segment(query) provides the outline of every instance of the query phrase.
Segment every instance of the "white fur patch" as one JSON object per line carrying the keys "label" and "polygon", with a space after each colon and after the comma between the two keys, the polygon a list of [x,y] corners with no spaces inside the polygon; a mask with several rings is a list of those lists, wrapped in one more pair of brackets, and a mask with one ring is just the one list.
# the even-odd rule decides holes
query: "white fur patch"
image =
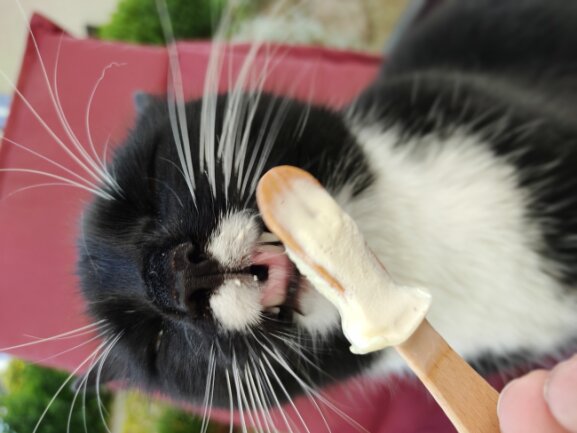
{"label": "white fur patch", "polygon": [[247,212],[241,211],[226,216],[222,219],[208,244],[207,251],[224,266],[230,269],[239,269],[250,265],[250,255],[259,235],[259,229],[254,216]]}
{"label": "white fur patch", "polygon": [[[398,284],[428,287],[434,296],[428,319],[457,351],[466,356],[474,356],[489,351],[497,354],[522,349],[545,353],[550,352],[577,333],[577,303],[550,274],[557,270],[534,251],[542,242],[538,227],[526,217],[526,195],[518,186],[514,167],[493,155],[487,145],[479,142],[479,138],[463,132],[457,132],[442,141],[437,136],[429,136],[394,148],[399,136],[392,130],[384,132],[377,129],[355,128],[357,139],[364,149],[372,170],[376,175],[376,183],[360,197],[348,203],[345,208],[357,222],[367,241]],[[392,360],[382,367],[388,370],[396,362]]]}
{"label": "white fur patch", "polygon": [[303,282],[304,286],[299,294],[299,304],[302,314],[296,314],[295,319],[298,325],[306,330],[312,335],[316,335],[321,337],[334,331],[340,325],[340,317],[338,311],[334,305],[330,302],[307,282]]}
{"label": "white fur patch", "polygon": [[250,283],[236,279],[231,279],[226,281],[211,297],[209,302],[215,317],[220,323],[224,329],[232,331],[241,331],[245,330],[251,326],[257,325],[261,320],[261,308],[260,299],[261,293],[257,282]]}
{"label": "white fur patch", "polygon": [[[484,353],[503,354],[525,349],[537,353],[550,353],[577,334],[577,300],[553,276],[557,271],[554,265],[536,253],[542,244],[540,228],[526,216],[527,192],[519,188],[515,168],[504,160],[496,157],[480,138],[459,130],[449,137],[427,136],[396,147],[398,136],[394,130],[383,131],[376,128],[352,128],[376,176],[375,183],[359,197],[351,198],[349,186],[341,189],[335,198],[356,221],[370,246],[399,285],[428,287],[434,297],[428,319],[460,354],[473,357]],[[209,245],[209,252],[223,264],[232,268],[246,266],[259,229],[250,213],[238,212],[223,219]],[[258,286],[226,282],[211,299],[210,304],[225,330],[242,330],[262,320]],[[316,337],[326,335],[340,326],[337,310],[315,290],[303,290],[301,302],[304,316],[296,315],[297,324]],[[398,358],[389,354],[375,368],[380,372],[389,372],[404,365]]]}

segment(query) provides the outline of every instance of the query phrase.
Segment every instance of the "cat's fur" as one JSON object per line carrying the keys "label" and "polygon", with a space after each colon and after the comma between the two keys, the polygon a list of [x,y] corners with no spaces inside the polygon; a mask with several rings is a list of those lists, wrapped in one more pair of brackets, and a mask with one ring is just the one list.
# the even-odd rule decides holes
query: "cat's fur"
{"label": "cat's fur", "polygon": [[[302,166],[320,180],[357,222],[369,244],[399,284],[425,286],[434,294],[429,320],[456,350],[478,365],[537,360],[574,349],[577,335],[577,31],[577,2],[557,0],[461,0],[435,13],[404,40],[383,68],[379,78],[346,109],[339,112],[272,95],[243,94],[238,101],[247,108],[232,134],[221,136],[227,110],[238,95],[220,95],[214,107],[217,140],[214,149],[202,144],[202,100],[186,103],[186,120],[194,173],[185,181],[188,170],[180,164],[167,103],[158,100],[145,112],[118,153],[110,170],[120,190],[106,190],[114,199],[96,198],[86,213],[79,269],[92,316],[106,321],[106,334],[118,337],[105,363],[108,376],[194,402],[209,401],[205,389],[214,388],[210,404],[243,406],[237,389],[253,391],[264,407],[277,403],[269,389],[281,400],[306,389],[364,372],[383,374],[402,367],[391,351],[365,356],[352,356],[340,331],[338,313],[286,263],[280,268],[290,271],[286,300],[279,309],[261,307],[261,290],[267,267],[253,257],[263,243],[263,225],[255,205],[254,188],[258,176],[277,164]],[[217,157],[201,161],[200,147]]]}

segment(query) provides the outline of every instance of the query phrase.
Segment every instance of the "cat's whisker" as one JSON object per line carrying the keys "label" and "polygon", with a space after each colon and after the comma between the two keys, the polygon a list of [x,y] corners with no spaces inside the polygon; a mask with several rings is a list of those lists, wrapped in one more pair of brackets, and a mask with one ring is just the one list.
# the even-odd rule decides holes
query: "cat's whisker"
{"label": "cat's whisker", "polygon": [[[249,418],[252,428],[257,430],[260,433],[264,433],[256,408],[254,404],[254,400],[250,400],[250,391],[248,398],[243,381],[243,376],[239,368],[237,372],[238,378],[239,380],[240,392],[244,406],[246,410],[247,417]],[[248,383],[245,382],[247,386],[250,390]],[[246,374],[244,378],[246,380]],[[246,371],[246,364],[245,369]]]}
{"label": "cat's whisker", "polygon": [[234,410],[233,395],[231,387],[230,374],[228,368],[225,368],[225,375],[227,388],[229,399],[229,411],[230,415],[229,422],[229,433],[233,433],[234,427]]}
{"label": "cat's whisker", "polygon": [[[237,180],[237,187],[241,192],[241,197],[246,195],[245,206],[254,191],[254,187],[246,191],[246,187],[251,178],[250,174],[254,165],[256,156],[261,148],[265,133],[269,129],[270,117],[272,115],[273,107],[271,103],[265,116],[265,120],[260,131],[256,146],[252,153],[252,157],[247,167],[246,173],[244,172],[245,162],[245,150],[242,144],[238,154],[238,160],[240,163],[240,171]],[[276,47],[269,53],[268,46],[264,55],[265,63],[256,87],[254,91],[258,97],[252,110],[256,110],[266,80],[271,73],[273,68],[270,68],[271,58],[276,55],[278,47]],[[299,124],[297,138],[303,133],[310,107],[307,108],[299,120]],[[252,128],[253,117],[249,117],[244,126],[244,134],[247,141]],[[295,92],[300,80],[294,80],[292,85],[288,92],[289,95]],[[261,155],[261,161],[267,162],[270,152],[266,152],[266,145],[265,150]],[[286,52],[281,56],[275,60],[275,64],[280,64],[287,54]],[[262,168],[254,173],[252,179],[260,177]],[[309,96],[312,100],[312,91]],[[280,129],[280,122],[278,122],[278,128]],[[273,124],[277,123],[273,119]],[[282,111],[283,106],[279,107]]]}
{"label": "cat's whisker", "polygon": [[67,183],[59,182],[49,182],[45,183],[41,183],[32,185],[25,187],[19,188],[13,191],[6,195],[5,199],[8,199],[20,193],[30,190],[47,187],[73,187],[73,186]]}
{"label": "cat's whisker", "polygon": [[[293,430],[291,426],[295,424],[294,420],[285,412],[277,396],[273,385],[269,377],[269,374],[263,362],[264,355],[263,353],[258,362],[259,367],[261,370],[264,378],[266,382],[277,407],[288,429],[292,432]],[[285,396],[289,401],[289,405],[292,401],[290,396],[284,387],[284,385],[279,381],[278,376],[275,379],[279,386],[279,387]],[[306,424],[307,423],[303,423],[306,431],[310,433]],[[297,417],[301,414],[295,410]],[[271,372],[274,378],[274,371]]]}
{"label": "cat's whisker", "polygon": [[[282,367],[294,378],[308,396],[314,396],[321,402],[346,421],[353,426],[367,433],[369,433],[364,427],[341,410],[333,403],[301,379],[278,353],[274,353],[271,349],[261,344],[261,347]],[[266,354],[263,354],[266,361],[267,361]]]}
{"label": "cat's whisker", "polygon": [[[242,184],[244,184],[244,177],[250,173],[248,169],[245,175],[246,153],[254,119],[263,91],[265,82],[272,72],[272,68],[269,67],[272,58],[278,50],[277,46],[269,53],[269,45],[264,45],[265,52],[263,56],[264,58],[264,63],[258,77],[256,85],[251,86],[250,93],[246,96],[252,103],[252,108],[246,121],[243,128],[237,128],[244,130],[242,139],[240,144],[240,148],[235,152],[235,161],[236,159],[235,169],[237,172],[237,189],[240,189]],[[278,63],[287,55],[285,54],[274,62]],[[241,197],[245,192],[241,190]]]}
{"label": "cat's whisker", "polygon": [[[91,329],[68,336],[61,337],[59,338],[53,339],[50,341],[58,341],[76,338],[92,334],[93,334],[100,329],[97,328],[92,328],[94,329]],[[36,339],[38,344],[46,341],[46,339],[45,338],[37,337],[30,335],[25,334],[24,336],[28,338]],[[102,335],[98,334],[95,338],[98,338]],[[57,355],[52,355],[55,356],[59,356]],[[82,343],[85,344],[86,342]]]}
{"label": "cat's whisker", "polygon": [[254,375],[255,385],[255,389],[258,394],[260,399],[263,403],[266,413],[266,417],[268,418],[268,422],[274,433],[278,430],[268,408],[273,406],[273,402],[271,400],[268,395],[271,392],[264,385],[263,381],[261,380],[260,373],[256,365],[255,359],[251,359],[250,361]]}
{"label": "cat's whisker", "polygon": [[184,338],[188,345],[190,349],[194,352],[194,346],[186,328],[183,328],[183,332]]}
{"label": "cat's whisker", "polygon": [[310,80],[310,85],[307,96],[306,101],[305,108],[299,117],[296,136],[296,140],[298,141],[301,139],[310,116],[311,110],[313,105],[313,101],[315,94],[315,89],[316,79]]}
{"label": "cat's whisker", "polygon": [[159,159],[173,166],[183,177],[184,178],[186,178],[186,175],[184,171],[182,166],[179,166],[175,163],[166,158],[163,157]]}
{"label": "cat's whisker", "polygon": [[226,106],[220,142],[217,152],[217,156],[221,159],[224,181],[224,186],[225,200],[228,200],[228,192],[231,182],[233,174],[233,161],[235,150],[238,140],[238,135],[242,132],[241,121],[245,115],[247,107],[245,95],[245,91],[248,79],[261,43],[257,42],[252,44],[248,54],[245,58],[235,82],[234,89],[228,93]]}
{"label": "cat's whisker", "polygon": [[[271,120],[273,119],[274,107],[272,102],[267,108],[261,126],[259,133],[255,142],[254,148],[251,153],[251,157],[247,166],[246,174],[242,184],[241,191],[241,195],[245,195],[247,186],[251,178],[250,174],[252,171],[254,165],[256,164],[259,153],[261,152],[262,144],[267,133],[270,128]],[[252,194],[246,194],[249,196]],[[248,202],[248,196],[247,199]]]}
{"label": "cat's whisker", "polygon": [[[315,389],[306,384],[304,380],[300,379],[296,373],[293,369],[289,367],[287,362],[275,348],[275,355],[269,353],[276,361],[296,379],[303,390],[308,399],[315,408],[319,414],[329,433],[333,432],[332,431],[327,419],[319,405],[316,400],[321,393],[315,392],[310,392]],[[311,363],[321,374],[326,374],[317,366]],[[312,383],[311,379],[307,374],[306,378]],[[267,339],[271,345],[271,348],[275,346]]]}
{"label": "cat's whisker", "polygon": [[168,52],[169,68],[167,80],[167,100],[169,113],[169,117],[178,155],[185,175],[185,179],[195,206],[197,207],[195,189],[196,187],[193,163],[191,153],[190,139],[185,107],[184,88],[182,78],[180,63],[176,43],[167,5],[164,0],[157,0],[156,4],[162,30],[167,43],[166,47]]}
{"label": "cat's whisker", "polygon": [[215,358],[214,345],[211,346],[208,364],[208,368],[205,393],[203,401],[204,410],[202,418],[202,422],[200,432],[202,433],[206,433],[206,429],[208,428],[208,424],[210,415],[210,411],[212,399],[212,393],[214,390],[214,379],[216,362]]}
{"label": "cat's whisker", "polygon": [[101,160],[104,162],[106,168],[106,161],[108,161],[108,155],[110,140],[111,136],[109,135],[108,135],[104,143],[103,147]]}
{"label": "cat's whisker", "polygon": [[269,412],[264,405],[259,395],[253,376],[251,371],[253,366],[253,360],[254,352],[251,356],[250,362],[245,368],[245,376],[248,389],[252,400],[254,401],[253,406],[257,407],[262,419],[262,423],[263,423],[266,429],[267,433],[271,433],[276,430],[273,422]]}
{"label": "cat's whisker", "polygon": [[87,423],[86,402],[86,398],[88,382],[88,376],[85,375],[83,379],[82,392],[82,415],[83,421],[84,433],[89,433],[88,430]]}
{"label": "cat's whisker", "polygon": [[292,331],[288,329],[286,330],[275,330],[275,334],[278,335],[283,336],[290,339],[295,337],[299,339],[299,341],[303,341],[307,343],[311,343],[316,340],[313,336],[313,334],[306,333],[306,335],[303,335],[301,327],[297,327],[296,331]]}
{"label": "cat's whisker", "polygon": [[0,172],[13,172],[35,174],[62,181],[63,182],[70,186],[76,187],[89,192],[102,198],[106,200],[112,200],[113,198],[111,195],[104,191],[97,189],[95,189],[55,174],[39,170],[23,168],[2,168]]}
{"label": "cat's whisker", "polygon": [[[88,247],[88,244],[86,238],[85,224],[80,224],[80,236],[82,247],[84,251],[85,255],[85,257],[87,257],[93,270],[97,275],[100,269],[96,264],[93,259]],[[82,215],[82,220],[84,220],[84,215]],[[104,319],[100,322],[105,321]]]}
{"label": "cat's whisker", "polygon": [[[167,101],[170,121],[176,148],[182,168],[182,173],[189,189],[189,191],[195,203],[196,203],[196,196],[194,191],[195,185],[192,163],[192,161],[186,158],[186,149],[182,137],[182,133],[180,130],[180,123],[178,115],[178,107],[175,107],[177,103],[176,99],[174,97],[174,90],[169,90],[167,97]],[[168,89],[172,89],[171,84]]]}
{"label": "cat's whisker", "polygon": [[[310,353],[312,351],[302,343],[302,339],[299,333],[297,332],[291,335],[292,334],[283,333],[279,331],[270,332],[270,336],[280,341],[288,348],[294,351],[294,352],[305,360],[308,360],[306,353]],[[270,343],[271,340],[267,338]]]}
{"label": "cat's whisker", "polygon": [[[91,363],[83,377],[79,385],[75,391],[68,415],[67,426],[67,433],[70,433],[70,429],[72,418],[73,411],[78,397],[81,390],[86,389],[87,383],[90,373],[96,364],[98,360],[98,358]],[[83,394],[84,402],[83,407],[84,415],[85,415],[85,394]],[[85,426],[85,431],[87,430],[86,425],[86,417],[84,416]]]}
{"label": "cat's whisker", "polygon": [[6,137],[4,137],[4,141],[41,159],[60,169],[74,177],[84,182],[89,186],[95,190],[99,190],[99,186],[97,184],[93,183],[82,176],[59,163],[17,142]]}
{"label": "cat's whisker", "polygon": [[[268,160],[277,138],[281,130],[282,124],[286,117],[290,103],[291,103],[290,99],[286,98],[281,103],[272,122],[264,143],[259,162],[254,172],[250,188],[250,191],[255,191],[257,183],[263,173],[264,168]],[[260,142],[258,146],[261,146]]]}
{"label": "cat's whisker", "polygon": [[[214,391],[216,378],[216,370],[217,368],[215,355],[214,346],[211,347],[211,352],[214,360],[213,363],[212,375],[211,384],[211,390],[209,400],[209,411],[207,419],[210,420],[211,412],[213,404],[214,395]],[[206,427],[208,428],[209,424],[207,423]],[[202,432],[205,433],[207,432]]]}
{"label": "cat's whisker", "polygon": [[108,336],[105,341],[109,346],[105,348],[103,347],[102,353],[93,361],[82,379],[84,383],[83,388],[83,410],[85,431],[87,430],[86,421],[86,395],[88,384],[88,380],[91,374],[93,374],[94,369],[97,369],[97,375],[95,380],[97,403],[101,421],[108,433],[111,433],[104,418],[102,408],[102,403],[100,395],[100,390],[101,372],[102,366],[113,347],[116,344],[117,340],[121,338],[122,332],[116,335],[113,339],[113,335]]}
{"label": "cat's whisker", "polygon": [[255,191],[257,183],[263,172],[265,166],[269,159],[270,154],[274,146],[277,137],[281,129],[282,123],[286,116],[290,101],[286,99],[282,101],[272,122],[260,155],[260,159],[256,167],[252,177],[252,180],[249,191]]}
{"label": "cat's whisker", "polygon": [[199,164],[201,173],[205,172],[204,164],[206,163],[206,172],[208,181],[213,197],[216,198],[217,191],[216,178],[216,112],[219,87],[223,65],[223,53],[225,46],[224,37],[230,26],[233,8],[229,2],[220,21],[217,32],[213,36],[211,41],[212,45],[203,86],[203,95],[201,108],[200,125]]}
{"label": "cat's whisker", "polygon": [[87,345],[88,344],[101,338],[100,334],[93,337],[80,343],[79,344],[67,349],[61,351],[57,353],[41,359],[36,362],[41,363],[60,356],[78,349],[79,348]]}
{"label": "cat's whisker", "polygon": [[256,81],[256,85],[249,86],[249,80],[254,74],[255,60],[265,41],[257,40],[252,42],[248,53],[244,59],[232,89],[229,89],[225,114],[218,151],[218,156],[222,159],[223,171],[225,185],[224,190],[226,200],[228,196],[228,190],[233,177],[233,170],[237,171],[237,184],[242,177],[242,171],[238,168],[244,166],[244,158],[252,125],[260,99],[265,81],[268,75],[268,57],[265,58],[265,66],[260,72]]}
{"label": "cat's whisker", "polygon": [[243,402],[241,396],[240,380],[239,380],[237,359],[236,356],[236,352],[233,351],[232,368],[233,378],[235,383],[237,403],[238,406],[242,429],[243,433],[248,433],[247,430],[246,421],[244,415]]}
{"label": "cat's whisker", "polygon": [[[284,346],[290,350],[296,355],[297,355],[298,359],[304,361],[307,365],[312,367],[321,374],[326,375],[326,373],[306,355],[304,351],[303,346],[294,341],[280,336],[274,333],[270,333],[272,337],[277,339],[282,342]],[[266,340],[270,341],[269,339]]]}
{"label": "cat's whisker", "polygon": [[0,348],[0,352],[12,351],[13,350],[32,346],[52,341],[71,338],[74,338],[80,335],[84,335],[90,332],[89,330],[94,330],[98,328],[98,326],[105,322],[105,319],[77,328],[73,330],[58,334],[48,337],[43,338],[37,337],[30,337],[33,338],[38,338],[38,340],[31,342],[21,344],[8,347],[4,347]]}
{"label": "cat's whisker", "polygon": [[107,169],[106,160],[106,156],[109,137],[106,140],[104,148],[104,153],[101,159],[97,152],[93,141],[90,121],[92,105],[94,98],[101,83],[109,70],[115,67],[122,67],[127,65],[126,63],[112,62],[103,69],[92,90],[88,101],[85,116],[85,126],[90,147],[93,157],[99,164],[101,168],[106,174],[107,178],[115,184],[117,193],[121,191],[113,176],[111,176]]}
{"label": "cat's whisker", "polygon": [[[93,152],[92,156],[88,153],[75,133],[68,121],[63,110],[58,90],[58,69],[61,50],[61,46],[64,35],[61,35],[59,40],[54,67],[52,89],[38,49],[35,42],[36,49],[44,74],[45,81],[61,124],[64,128],[69,138],[78,152],[91,167],[101,176],[101,180],[115,191],[120,194],[121,190],[116,181],[107,170],[104,161],[101,161],[95,150],[89,126],[87,132],[88,139]],[[106,71],[111,68],[114,63],[104,68],[99,79],[94,87],[88,103],[87,113],[86,116],[88,117],[93,97],[100,83],[104,78]]]}
{"label": "cat's whisker", "polygon": [[260,424],[260,419],[259,421],[258,415],[256,411],[256,407],[254,406],[252,401],[249,402],[250,398],[250,394],[247,398],[247,393],[243,381],[243,377],[240,371],[238,372],[239,378],[239,382],[244,406],[246,409],[246,413],[252,427],[252,429],[256,429],[258,433],[264,433]]}
{"label": "cat's whisker", "polygon": [[103,347],[105,347],[108,341],[104,341],[83,361],[76,367],[64,381],[55,393],[48,403],[46,407],[39,418],[32,432],[30,433],[37,433],[38,430],[50,408],[62,391],[69,383],[76,374],[90,361],[95,358]]}
{"label": "cat's whisker", "polygon": [[[47,124],[15,85],[4,72],[0,71],[0,74],[27,107],[34,116],[49,134],[69,156],[91,176],[98,182],[102,181],[114,188],[115,182],[111,183],[108,174],[99,167],[87,153],[75,135],[62,109],[58,95],[51,86],[46,67],[42,58],[38,44],[34,34],[31,29],[24,11],[21,4],[17,0],[16,4],[27,29],[36,54],[38,56],[41,73],[54,108],[61,124],[71,141],[77,151],[83,157],[84,161],[68,148],[64,143]],[[55,68],[55,72],[57,69],[60,46],[59,46],[56,59]]]}
{"label": "cat's whisker", "polygon": [[[78,391],[82,390],[82,413],[84,432],[88,433],[87,423],[86,404],[86,397],[88,384],[88,380],[92,372],[103,354],[102,352],[101,354],[93,359],[87,370],[84,374],[78,387],[77,390]],[[105,326],[101,328],[101,336],[106,334],[107,330],[106,324]],[[111,337],[106,337],[104,343],[108,342]]]}
{"label": "cat's whisker", "polygon": [[98,362],[96,377],[96,394],[98,410],[102,423],[108,433],[112,433],[106,421],[104,411],[105,411],[100,392],[101,386],[101,381],[103,366],[112,350],[117,343],[122,337],[124,331],[121,331],[113,338],[108,346],[104,351]]}
{"label": "cat's whisker", "polygon": [[[270,64],[272,57],[279,48],[274,48],[271,53],[264,41],[256,41],[252,43],[251,48],[243,63],[242,68],[227,102],[227,111],[232,104],[231,115],[232,122],[225,123],[230,131],[221,142],[228,150],[228,154],[223,158],[225,162],[224,172],[229,174],[230,181],[233,176],[233,167],[236,172],[237,182],[237,189],[240,189],[245,173],[246,153],[254,119],[263,93],[264,85],[271,72]],[[248,80],[254,73],[255,61],[262,48],[265,50],[264,57],[264,63],[261,67],[256,80],[249,84]],[[279,63],[284,56],[274,62]],[[241,190],[241,196],[245,194]]]}
{"label": "cat's whisker", "polygon": [[252,413],[252,418],[254,428],[256,428],[259,433],[264,433],[263,426],[261,420],[261,413],[258,411],[256,401],[249,381],[247,372],[249,368],[249,363],[253,356],[253,350],[245,336],[245,342],[247,345],[249,356],[249,362],[245,363],[244,368],[244,382],[248,391],[248,396]]}
{"label": "cat's whisker", "polygon": [[289,393],[285,387],[267,358],[266,354],[263,353],[259,361],[261,368],[266,376],[265,377],[269,383],[272,389],[270,381],[267,376],[268,376],[267,370],[265,367],[265,363],[268,368],[268,370],[278,385],[280,389],[287,399],[288,402],[294,411],[297,417],[307,433],[311,433],[309,428]]}
{"label": "cat's whisker", "polygon": [[248,147],[249,139],[254,119],[262,93],[260,92],[256,92],[256,97],[254,93],[245,96],[247,98],[254,99],[251,104],[252,105],[243,129],[244,129],[243,136],[241,140],[239,149],[234,153],[235,164],[234,168],[237,174],[237,189],[240,189],[244,175],[244,169],[246,161],[246,152]]}
{"label": "cat's whisker", "polygon": [[[253,364],[254,369],[259,386],[259,387],[263,393],[265,389],[268,389],[270,395],[274,401],[272,401],[268,398],[265,398],[270,406],[275,405],[279,411],[280,414],[289,432],[293,432],[292,425],[295,425],[295,423],[289,415],[285,413],[284,409],[279,400],[277,396],[274,388],[268,376],[268,374],[262,363],[262,354],[258,356],[258,364],[261,370],[262,378],[264,378],[264,383],[262,380],[256,364],[254,361]],[[262,345],[263,343],[259,341],[257,337],[253,332],[253,337],[256,342]],[[266,387],[263,385],[266,383]]]}
{"label": "cat's whisker", "polygon": [[168,182],[162,180],[154,177],[150,177],[149,179],[153,181],[161,184],[171,192],[178,202],[182,209],[184,209],[184,204],[175,190],[168,183]]}

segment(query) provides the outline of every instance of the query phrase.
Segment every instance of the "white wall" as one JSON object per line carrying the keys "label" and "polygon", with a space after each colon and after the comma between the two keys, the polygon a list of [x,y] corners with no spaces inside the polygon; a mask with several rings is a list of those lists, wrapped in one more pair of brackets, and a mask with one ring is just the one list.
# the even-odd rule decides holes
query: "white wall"
{"label": "white wall", "polygon": [[[0,0],[0,70],[6,74],[15,82],[16,79],[26,38],[27,28],[27,21],[34,11],[40,12],[76,36],[85,36],[85,24],[100,24],[107,21],[118,0]],[[11,93],[10,85],[0,77],[0,93]],[[26,18],[24,18],[19,10],[18,3],[25,12]]]}

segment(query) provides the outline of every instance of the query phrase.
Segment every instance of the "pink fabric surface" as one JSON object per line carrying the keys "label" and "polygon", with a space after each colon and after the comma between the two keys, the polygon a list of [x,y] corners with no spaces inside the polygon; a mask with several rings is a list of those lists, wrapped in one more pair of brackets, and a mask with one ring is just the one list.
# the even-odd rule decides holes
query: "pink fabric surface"
{"label": "pink fabric surface", "polygon": [[[331,404],[324,404],[319,401],[318,406],[303,398],[297,399],[295,404],[308,428],[306,428],[293,407],[284,407],[286,418],[295,421],[291,425],[292,431],[302,433],[357,433],[361,432],[380,433],[456,433],[455,429],[436,403],[416,378],[403,379],[391,376],[388,380],[361,379],[351,380],[347,383],[331,387],[323,391],[323,398]],[[277,409],[273,414],[273,419],[280,432],[288,431],[285,420]],[[230,419],[229,411],[215,410],[212,414],[213,418],[226,422]],[[503,387],[503,380],[497,377],[491,377],[488,381],[499,390]],[[234,420],[238,423],[240,419],[237,413]],[[245,421],[250,422],[250,418],[245,415]]]}
{"label": "pink fabric surface", "polygon": [[[89,177],[65,152],[54,137],[71,147],[72,140],[66,130],[70,130],[90,153],[90,141],[99,156],[122,141],[135,116],[133,102],[135,91],[165,94],[167,78],[167,57],[165,49],[78,39],[69,36],[50,21],[35,15],[30,23],[38,48],[29,38],[17,87],[25,99],[15,96],[0,152],[0,168],[18,168],[47,171],[62,176],[73,177],[39,157],[17,147],[14,142],[54,160],[83,177]],[[77,329],[88,324],[78,291],[74,267],[76,238],[79,234],[79,216],[90,195],[86,191],[65,186],[37,186],[47,182],[59,182],[33,173],[0,172],[0,349]],[[279,46],[260,53],[255,63],[255,71],[267,64],[269,70],[264,88],[330,106],[339,106],[351,100],[375,75],[380,59],[359,54],[315,48]],[[381,383],[366,379],[334,387],[327,391],[328,398],[342,411],[371,433],[441,433],[454,431],[437,406],[417,383],[395,379]],[[98,344],[89,334],[6,351],[23,358],[67,370],[85,369],[83,362]],[[177,44],[186,97],[199,96],[202,92],[211,45],[204,42],[185,42]],[[298,408],[314,433],[328,431],[319,410],[305,398],[297,399]],[[339,416],[325,404],[319,405],[333,432],[359,432],[359,427]],[[227,49],[225,65],[230,66],[232,77],[237,73],[248,50],[245,45]],[[305,431],[296,414],[292,413],[295,431]],[[216,411],[212,415],[226,421],[229,413]],[[286,430],[283,421],[278,421],[279,431]],[[226,78],[221,81],[221,90],[228,86]],[[58,102],[62,108],[60,117],[55,107]],[[65,118],[70,127],[64,126],[61,118]],[[49,134],[42,121],[54,132]]]}

